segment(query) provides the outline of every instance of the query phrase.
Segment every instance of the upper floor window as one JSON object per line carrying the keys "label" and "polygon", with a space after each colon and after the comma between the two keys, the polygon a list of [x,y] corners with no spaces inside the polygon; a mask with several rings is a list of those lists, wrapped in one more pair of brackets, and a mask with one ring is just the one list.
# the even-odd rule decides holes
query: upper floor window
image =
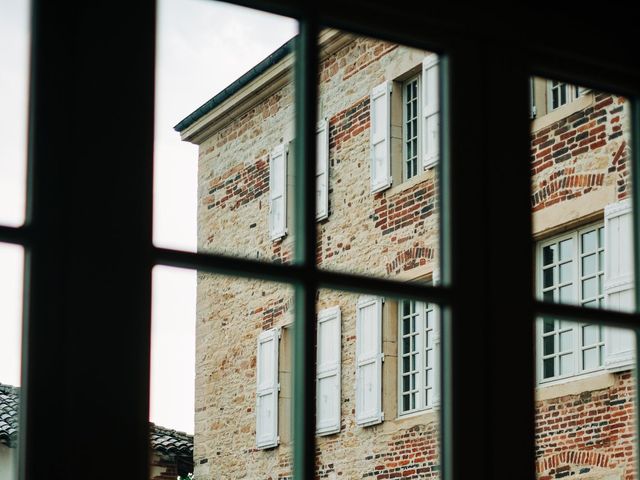
{"label": "upper floor window", "polygon": [[552,111],[577,99],[581,95],[580,87],[563,82],[552,80],[547,80],[547,86],[548,92],[547,96],[548,106],[548,111]]}
{"label": "upper floor window", "polygon": [[386,190],[395,182],[399,183],[414,177],[424,170],[432,167],[437,163],[439,156],[439,90],[438,55],[432,54],[424,58],[422,65],[408,71],[391,81],[386,81],[371,90],[370,101],[370,116],[371,120],[370,137],[370,154],[371,192]]}
{"label": "upper floor window", "polygon": [[415,76],[404,82],[402,87],[403,121],[403,153],[404,179],[408,179],[416,175],[418,171],[418,161],[420,144],[419,125],[419,80],[419,76]]}
{"label": "upper floor window", "polygon": [[399,332],[398,345],[398,367],[399,395],[398,414],[405,414],[433,407],[437,402],[437,370],[436,363],[439,352],[439,328],[436,309],[433,304],[413,301],[401,301],[398,306]]}

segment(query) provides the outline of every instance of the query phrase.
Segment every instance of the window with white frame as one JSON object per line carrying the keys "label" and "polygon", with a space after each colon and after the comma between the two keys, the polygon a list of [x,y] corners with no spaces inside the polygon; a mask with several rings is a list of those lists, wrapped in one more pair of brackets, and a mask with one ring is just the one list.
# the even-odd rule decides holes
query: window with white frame
{"label": "window with white frame", "polygon": [[403,145],[403,171],[404,179],[408,179],[414,176],[418,173],[418,165],[419,155],[418,151],[419,145],[419,99],[420,77],[416,75],[402,84],[402,97],[403,113],[402,117]]}
{"label": "window with white frame", "polygon": [[581,87],[554,80],[547,80],[547,110],[550,112],[562,106],[572,102],[582,95],[584,95],[587,90]]}
{"label": "window with white frame", "polygon": [[428,303],[404,300],[398,304],[398,399],[398,413],[402,415],[434,407],[438,402],[438,383],[437,360],[439,353],[439,322],[435,305]]}
{"label": "window with white frame", "polygon": [[[539,243],[537,254],[537,268],[536,281],[540,297],[547,302],[569,303],[596,308],[604,307],[616,310],[628,311],[634,307],[632,263],[632,237],[631,206],[628,200],[606,205],[604,212],[604,224],[590,225]],[[632,330],[607,327],[552,318],[542,318],[537,323],[538,379],[540,383],[559,380],[604,369],[611,371],[627,370],[633,366],[635,357],[635,334]]]}
{"label": "window with white frame", "polygon": [[[402,81],[392,82],[386,81],[372,89],[370,99],[370,113],[371,123],[370,134],[371,192],[378,192],[390,187],[394,181],[404,181],[416,176],[419,172],[434,166],[439,159],[439,92],[438,55],[432,54],[425,58],[418,73]],[[401,89],[399,98],[402,104],[401,121],[393,126],[402,130],[401,140],[402,167],[394,160],[394,171],[392,175],[392,150],[395,159],[399,158],[400,150],[395,153],[395,147],[391,147],[392,137],[391,123],[392,111],[401,111],[396,99],[392,110],[391,96],[394,89]],[[396,114],[394,114],[394,122],[398,122]]]}
{"label": "window with white frame", "polygon": [[[544,301],[577,304],[590,307],[600,307],[604,305],[604,272],[605,266],[604,227],[601,223],[581,229],[541,243],[539,251],[539,280]],[[589,324],[550,318],[544,318],[539,323],[539,347],[541,354],[540,381],[551,380],[588,372],[603,368],[605,359],[603,327]]]}

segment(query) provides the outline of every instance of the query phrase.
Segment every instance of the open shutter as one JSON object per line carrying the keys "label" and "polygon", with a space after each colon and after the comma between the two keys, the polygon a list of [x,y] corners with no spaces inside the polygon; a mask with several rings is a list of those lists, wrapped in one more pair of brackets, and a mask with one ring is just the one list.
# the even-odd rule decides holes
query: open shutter
{"label": "open shutter", "polygon": [[390,84],[386,82],[372,89],[370,100],[370,119],[371,125],[370,130],[371,142],[371,192],[377,192],[389,187],[392,183],[390,157]]}
{"label": "open shutter", "polygon": [[318,123],[316,134],[317,161],[316,170],[316,196],[317,200],[316,209],[316,219],[321,220],[328,217],[328,202],[329,180],[329,135],[328,122],[324,120]]}
{"label": "open shutter", "polygon": [[529,78],[529,98],[530,114],[530,118],[532,119],[536,118],[537,112],[537,110],[535,98],[535,83],[533,78]]}
{"label": "open shutter", "polygon": [[341,314],[338,306],[320,311],[318,315],[317,342],[317,370],[316,381],[317,389],[316,396],[317,414],[316,433],[323,435],[335,433],[340,431],[341,405]]}
{"label": "open shutter", "polygon": [[374,297],[363,297],[358,301],[357,308],[356,341],[356,423],[363,426],[376,424],[382,422],[384,418],[382,410],[382,362],[383,358],[382,347],[382,299]]}
{"label": "open shutter", "polygon": [[439,158],[439,134],[440,126],[439,89],[438,56],[434,54],[427,57],[423,60],[422,69],[422,136],[422,161],[424,170],[436,164]]}
{"label": "open shutter", "polygon": [[[609,205],[605,209],[605,267],[604,290],[607,309],[630,312],[634,310],[633,258],[632,214],[630,201],[627,200]],[[633,366],[635,357],[635,334],[632,330],[607,327],[605,331],[605,346],[606,352],[605,367],[611,370],[626,370]]]}
{"label": "open shutter", "polygon": [[286,234],[286,216],[287,218],[286,205],[287,201],[286,196],[286,151],[284,144],[280,144],[270,153],[270,198],[269,196],[270,204],[270,236],[272,240],[278,239],[282,237]]}
{"label": "open shutter", "polygon": [[259,334],[257,349],[257,382],[256,405],[256,443],[258,448],[268,448],[277,446],[279,442],[278,429],[278,397],[279,393],[278,366],[279,329],[272,329]]}

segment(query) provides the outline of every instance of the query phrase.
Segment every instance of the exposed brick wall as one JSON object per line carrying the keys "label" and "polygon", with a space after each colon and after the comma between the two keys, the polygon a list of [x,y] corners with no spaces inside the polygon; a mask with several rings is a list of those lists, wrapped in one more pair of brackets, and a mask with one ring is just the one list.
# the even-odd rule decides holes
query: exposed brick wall
{"label": "exposed brick wall", "polygon": [[541,480],[560,478],[578,473],[585,473],[602,469],[621,471],[623,480],[631,480],[635,478],[634,449],[635,414],[634,409],[634,380],[630,371],[615,375],[615,384],[610,388],[593,391],[586,391],[578,395],[569,395],[536,403],[536,453],[537,461],[536,470]]}
{"label": "exposed brick wall", "polygon": [[536,211],[578,197],[607,185],[615,185],[618,200],[622,200],[630,194],[630,179],[628,167],[629,149],[624,136],[628,117],[624,98],[602,93],[593,93],[594,104],[554,123],[534,133],[532,137],[532,209]]}

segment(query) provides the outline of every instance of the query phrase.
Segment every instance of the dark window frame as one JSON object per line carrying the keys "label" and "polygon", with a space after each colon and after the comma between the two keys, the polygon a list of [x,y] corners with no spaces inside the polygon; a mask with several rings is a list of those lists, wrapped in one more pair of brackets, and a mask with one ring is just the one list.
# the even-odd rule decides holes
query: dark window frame
{"label": "dark window frame", "polygon": [[[97,479],[111,479],[116,468],[132,478],[147,478],[151,271],[154,265],[168,265],[230,275],[271,280],[294,284],[296,299],[294,410],[294,435],[297,439],[294,458],[295,479],[313,478],[315,464],[314,377],[303,374],[314,369],[315,321],[298,321],[315,317],[315,293],[320,287],[434,302],[442,306],[441,466],[444,479],[534,477],[534,318],[540,314],[638,329],[639,315],[541,303],[534,300],[529,162],[513,162],[514,158],[529,159],[529,75],[540,75],[627,96],[632,104],[632,144],[640,139],[640,67],[635,57],[634,15],[618,17],[616,26],[604,27],[588,12],[558,12],[555,31],[534,11],[510,9],[506,19],[486,8],[442,4],[398,9],[383,0],[341,3],[329,0],[308,9],[297,2],[278,0],[244,0],[236,3],[298,18],[301,26],[296,49],[296,206],[296,241],[294,265],[273,265],[209,254],[180,252],[152,246],[153,113],[154,103],[155,2],[76,4],[33,0],[27,214],[24,227],[0,227],[0,240],[25,246],[25,308],[19,478],[30,480],[89,475]],[[305,165],[315,165],[317,36],[321,24],[431,50],[441,54],[441,159],[440,163],[442,286],[434,287],[318,270],[315,265],[315,171]],[[517,241],[497,244],[491,240],[504,228],[505,198],[509,198],[509,232]],[[640,273],[639,222],[634,218],[635,271]],[[633,184],[639,184],[640,149],[632,149]],[[634,212],[640,207],[640,195],[633,190]],[[509,378],[508,402],[500,401],[507,387],[503,378]],[[104,462],[116,448],[118,462]],[[490,262],[506,255],[512,262]],[[505,356],[512,359],[511,366],[499,362]],[[636,277],[636,306],[640,294]]]}

